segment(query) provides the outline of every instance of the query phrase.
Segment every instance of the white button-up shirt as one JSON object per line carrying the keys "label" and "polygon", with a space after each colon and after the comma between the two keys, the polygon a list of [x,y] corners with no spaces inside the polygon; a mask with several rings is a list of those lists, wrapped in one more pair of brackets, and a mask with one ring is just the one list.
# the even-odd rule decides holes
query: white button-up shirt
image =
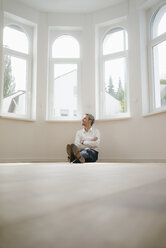
{"label": "white button-up shirt", "polygon": [[[90,148],[96,150],[98,150],[100,142],[100,133],[98,129],[96,129],[93,125],[87,132],[84,128],[78,131],[77,132],[75,138],[75,144],[80,150],[86,148]],[[97,137],[97,140],[95,141],[91,140],[95,138],[95,137]]]}

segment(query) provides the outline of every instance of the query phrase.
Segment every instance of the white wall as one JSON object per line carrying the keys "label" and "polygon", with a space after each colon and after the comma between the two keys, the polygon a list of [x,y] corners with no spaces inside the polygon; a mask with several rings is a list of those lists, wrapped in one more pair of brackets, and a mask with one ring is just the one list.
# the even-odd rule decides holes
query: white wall
{"label": "white wall", "polygon": [[95,113],[95,93],[95,49],[94,45],[95,37],[95,25],[101,23],[108,22],[117,18],[128,16],[129,42],[129,62],[130,72],[129,76],[130,86],[130,94],[131,118],[123,120],[101,121],[96,121],[96,126],[101,130],[101,143],[100,160],[109,161],[166,161],[166,154],[165,150],[166,144],[166,134],[165,129],[166,117],[166,113],[146,117],[142,117],[141,82],[140,51],[138,0],[130,0],[125,2],[121,5],[115,6],[89,15],[40,13],[17,3],[11,0],[5,0],[3,9],[31,21],[37,24],[38,39],[37,48],[37,117],[36,121],[23,121],[0,118],[0,161],[62,161],[66,159],[65,147],[67,143],[71,143],[74,139],[75,133],[80,126],[80,122],[45,122],[46,107],[47,75],[47,54],[48,48],[47,41],[48,26],[81,26],[83,31],[82,36],[83,48],[82,69],[83,99],[84,107],[83,112],[90,112]]}

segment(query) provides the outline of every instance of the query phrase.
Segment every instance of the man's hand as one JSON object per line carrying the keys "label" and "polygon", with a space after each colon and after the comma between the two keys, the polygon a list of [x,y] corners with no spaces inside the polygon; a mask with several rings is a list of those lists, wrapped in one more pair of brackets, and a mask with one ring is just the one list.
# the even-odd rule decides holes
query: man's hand
{"label": "man's hand", "polygon": [[[92,141],[97,141],[98,139],[98,137],[95,137],[90,140]],[[84,143],[84,140],[82,140],[84,139],[80,140],[80,142],[83,146]]]}

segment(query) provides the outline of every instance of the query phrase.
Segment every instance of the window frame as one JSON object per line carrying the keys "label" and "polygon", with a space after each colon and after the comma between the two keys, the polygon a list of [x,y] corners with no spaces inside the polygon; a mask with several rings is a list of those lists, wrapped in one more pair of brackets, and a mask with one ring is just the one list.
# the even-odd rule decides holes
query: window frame
{"label": "window frame", "polygon": [[153,48],[157,45],[161,44],[162,42],[166,41],[166,32],[154,38],[152,36],[153,22],[156,16],[162,7],[166,6],[166,4],[160,3],[160,4],[149,10],[148,15],[147,21],[148,27],[148,46],[147,50],[148,56],[148,61],[149,67],[148,65],[149,75],[148,85],[149,91],[148,97],[149,99],[149,111],[150,113],[161,112],[166,111],[166,106],[156,107],[155,100],[155,94],[156,96],[155,89],[155,76],[153,54]]}
{"label": "window frame", "polygon": [[[2,54],[3,60],[4,62],[4,56],[7,55],[11,56],[15,58],[22,59],[26,61],[26,91],[25,104],[26,112],[25,114],[9,113],[4,112],[2,108],[2,101],[0,104],[0,115],[5,118],[28,120],[34,120],[36,115],[35,98],[34,100],[35,94],[34,78],[33,65],[33,59],[34,53],[33,55],[34,37],[34,26],[36,25],[30,24],[32,25],[28,24],[28,21],[22,19],[5,12],[4,14],[3,27],[3,33],[6,26],[15,25],[17,26],[23,30],[28,40],[28,54],[21,52],[8,48],[4,47],[4,44],[2,44]],[[3,61],[2,63],[2,79],[1,96],[3,100],[4,75],[4,63]]]}
{"label": "window frame", "polygon": [[[117,24],[117,25],[110,26],[102,30],[101,29],[100,40],[100,50],[99,61],[100,59],[99,65],[100,69],[99,86],[99,100],[98,111],[99,119],[103,119],[107,120],[116,119],[128,118],[130,117],[129,100],[129,77],[128,54],[128,49],[124,50],[125,51],[116,52],[111,54],[103,55],[103,43],[106,36],[108,34],[115,30],[123,30],[127,32],[127,30],[126,26],[121,24]],[[125,58],[126,63],[126,85],[127,105],[127,112],[123,113],[120,113],[112,115],[104,115],[104,94],[105,90],[104,83],[104,66],[105,62],[110,60],[117,59],[119,58]],[[124,42],[126,42],[126,39],[124,39]]]}
{"label": "window frame", "polygon": [[[80,120],[82,111],[81,110],[81,49],[79,33],[78,31],[74,31],[66,30],[68,31],[58,30],[50,28],[49,33],[49,66],[48,64],[49,69],[47,93],[47,112],[46,117],[47,121],[69,121]],[[53,117],[52,112],[51,106],[53,105],[53,97],[54,73],[54,65],[56,64],[76,64],[77,66],[77,116],[75,117],[65,116],[61,116]],[[79,44],[80,52],[80,57],[78,58],[53,58],[52,55],[52,48],[55,41],[55,40],[64,35],[66,35],[72,37],[77,40]]]}

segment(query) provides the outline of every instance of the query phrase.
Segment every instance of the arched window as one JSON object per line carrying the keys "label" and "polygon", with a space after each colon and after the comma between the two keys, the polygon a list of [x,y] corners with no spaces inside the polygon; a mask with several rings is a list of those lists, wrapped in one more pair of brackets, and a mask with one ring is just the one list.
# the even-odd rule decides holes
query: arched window
{"label": "arched window", "polygon": [[109,118],[112,116],[123,115],[121,114],[127,113],[128,109],[127,94],[127,54],[128,46],[127,37],[127,33],[124,29],[120,28],[115,28],[107,32],[104,38],[102,45],[102,69],[103,67],[102,74],[102,100],[101,98],[102,103],[101,116],[104,118]]}
{"label": "arched window", "polygon": [[151,35],[150,46],[152,65],[153,65],[151,69],[153,82],[153,99],[152,104],[155,110],[156,109],[166,107],[166,55],[166,5],[163,5],[156,11],[152,17],[150,25]]}
{"label": "arched window", "polygon": [[103,42],[103,55],[106,55],[115,53],[127,50],[127,32],[120,28],[115,28],[117,29],[110,30],[106,35]]}
{"label": "arched window", "polygon": [[49,95],[48,98],[48,119],[73,119],[78,118],[79,113],[78,94],[79,72],[80,50],[79,44],[77,40],[73,37],[69,35],[63,35],[56,38],[53,43],[51,48],[50,69]]}
{"label": "arched window", "polygon": [[3,78],[3,88],[2,111],[2,115],[4,115],[21,118],[30,118],[30,114],[31,84],[31,63],[32,59],[30,53],[30,43],[27,35],[21,25],[15,24],[9,24],[4,27],[3,36],[3,71],[4,69]]}
{"label": "arched window", "polygon": [[79,44],[77,40],[73,37],[68,35],[63,35],[59,37],[54,41],[52,48],[52,57],[55,58],[78,58],[80,57],[80,53]]}

